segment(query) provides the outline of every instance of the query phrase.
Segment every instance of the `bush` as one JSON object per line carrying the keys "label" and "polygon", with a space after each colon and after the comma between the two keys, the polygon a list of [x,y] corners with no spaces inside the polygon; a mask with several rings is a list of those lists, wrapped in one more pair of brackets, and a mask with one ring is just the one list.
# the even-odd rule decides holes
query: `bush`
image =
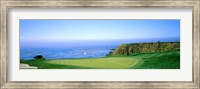
{"label": "bush", "polygon": [[45,60],[45,58],[41,55],[36,55],[34,58],[34,59],[39,60]]}

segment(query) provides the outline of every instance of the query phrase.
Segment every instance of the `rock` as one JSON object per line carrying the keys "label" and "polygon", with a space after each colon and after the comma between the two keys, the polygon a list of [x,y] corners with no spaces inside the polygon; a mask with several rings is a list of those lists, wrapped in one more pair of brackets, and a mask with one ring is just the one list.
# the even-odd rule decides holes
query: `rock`
{"label": "rock", "polygon": [[31,66],[30,66],[27,64],[20,64],[20,69],[37,69],[37,67]]}

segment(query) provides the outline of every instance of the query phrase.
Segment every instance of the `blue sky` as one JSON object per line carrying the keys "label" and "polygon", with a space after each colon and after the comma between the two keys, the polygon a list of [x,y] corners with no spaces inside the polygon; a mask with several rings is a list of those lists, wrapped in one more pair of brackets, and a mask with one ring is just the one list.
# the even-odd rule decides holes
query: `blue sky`
{"label": "blue sky", "polygon": [[130,39],[136,39],[157,38],[171,38],[176,37],[180,38],[180,20],[20,20],[20,42],[24,43],[33,42],[60,42],[77,40],[81,41],[88,40],[99,40]]}

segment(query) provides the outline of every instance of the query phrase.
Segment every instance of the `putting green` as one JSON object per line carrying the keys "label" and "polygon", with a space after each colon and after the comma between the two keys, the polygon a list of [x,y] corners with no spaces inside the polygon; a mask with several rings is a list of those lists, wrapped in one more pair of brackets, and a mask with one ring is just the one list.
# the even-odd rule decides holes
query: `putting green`
{"label": "putting green", "polygon": [[117,68],[115,69],[120,68],[127,68],[135,66],[138,64],[139,64],[141,63],[138,63],[142,61],[139,59],[137,59],[133,57],[107,57],[105,58],[97,58],[81,59],[71,59],[55,60],[50,60],[45,62],[45,63],[50,64],[66,65],[77,66],[87,67],[96,68],[102,68],[100,69],[108,68],[112,68],[110,69]]}

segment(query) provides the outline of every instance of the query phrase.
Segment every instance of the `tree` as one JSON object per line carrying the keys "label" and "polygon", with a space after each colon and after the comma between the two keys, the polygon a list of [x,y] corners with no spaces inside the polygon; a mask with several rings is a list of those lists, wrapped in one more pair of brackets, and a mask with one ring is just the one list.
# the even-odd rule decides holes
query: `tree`
{"label": "tree", "polygon": [[34,58],[34,59],[39,60],[45,60],[45,58],[41,55],[36,55]]}
{"label": "tree", "polygon": [[158,45],[158,49],[157,47],[159,53],[161,50],[161,42],[159,40],[157,43]]}

